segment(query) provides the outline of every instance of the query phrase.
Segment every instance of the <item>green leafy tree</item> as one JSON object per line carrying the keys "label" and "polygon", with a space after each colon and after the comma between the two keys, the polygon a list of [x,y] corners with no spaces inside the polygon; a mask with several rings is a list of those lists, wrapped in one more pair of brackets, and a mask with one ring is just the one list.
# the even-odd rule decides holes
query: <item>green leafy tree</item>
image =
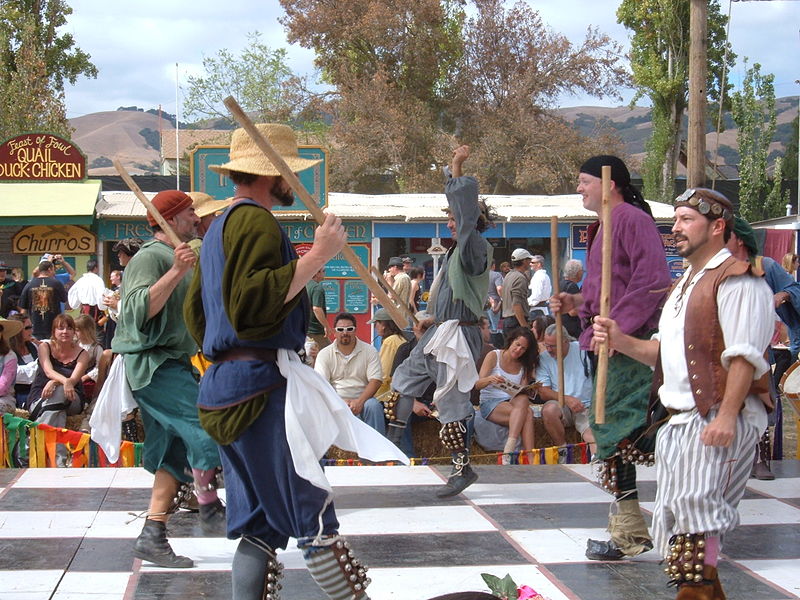
{"label": "green leafy tree", "polygon": [[80,75],[96,79],[97,69],[91,62],[89,55],[75,45],[75,41],[71,33],[59,32],[59,28],[67,23],[67,17],[72,14],[72,10],[65,0],[3,0],[0,4],[0,28],[4,33],[0,54],[6,74],[12,73],[18,70],[18,53],[24,45],[34,45],[41,54],[51,86],[57,91],[63,91],[65,81],[74,85]]}
{"label": "green leafy tree", "polygon": [[258,31],[247,34],[248,44],[238,56],[223,48],[214,56],[203,57],[204,74],[188,77],[188,88],[184,102],[184,110],[189,117],[221,119],[236,124],[222,101],[229,96],[233,96],[247,113],[253,113],[259,122],[286,122],[303,117],[303,112],[308,103],[308,95],[305,91],[304,80],[294,74],[286,62],[287,51],[281,48],[273,49],[261,41],[261,35]]}
{"label": "green leafy tree", "polygon": [[[30,21],[22,25],[23,29],[16,34],[20,44],[15,51],[15,68],[9,72],[4,63],[0,69],[0,140],[4,140],[24,132],[33,131],[45,131],[66,137],[71,135],[73,129],[69,126],[66,116],[63,91],[56,90],[48,77],[45,57],[41,48],[36,42],[33,25]],[[0,43],[5,42],[4,32],[0,29]]]}
{"label": "green leafy tree", "polygon": [[[674,196],[674,180],[682,141],[685,134],[682,123],[688,100],[689,31],[689,0],[622,0],[617,12],[618,22],[632,31],[630,59],[634,82],[637,92],[631,104],[646,96],[652,103],[653,134],[646,146],[647,154],[642,166],[645,194],[649,199],[671,202]],[[731,52],[725,34],[726,17],[721,13],[718,0],[710,0],[708,6],[708,38],[707,43],[709,96],[714,100],[720,99],[720,89],[729,90],[728,81],[721,81],[726,48],[728,68],[733,65],[736,55]]]}
{"label": "green leafy tree", "polygon": [[791,127],[791,134],[786,146],[784,156],[785,159],[782,172],[784,179],[790,181],[798,179],[798,133],[798,121],[800,121],[800,115],[793,119]]}
{"label": "green leafy tree", "polygon": [[0,5],[0,138],[4,139],[26,131],[43,130],[69,137],[72,131],[66,119],[63,88],[66,81],[73,85],[79,76],[96,77],[97,69],[90,61],[90,56],[75,46],[75,42],[71,34],[57,31],[65,24],[72,10],[63,0],[4,0]]}
{"label": "green leafy tree", "polygon": [[737,138],[741,160],[739,166],[740,187],[739,191],[741,216],[750,222],[783,215],[785,200],[780,193],[781,176],[779,163],[776,170],[777,188],[769,182],[767,175],[769,147],[773,140],[776,128],[776,106],[773,74],[761,75],[760,64],[754,63],[752,67],[748,68],[742,83],[742,89],[732,95],[732,115],[738,127]]}

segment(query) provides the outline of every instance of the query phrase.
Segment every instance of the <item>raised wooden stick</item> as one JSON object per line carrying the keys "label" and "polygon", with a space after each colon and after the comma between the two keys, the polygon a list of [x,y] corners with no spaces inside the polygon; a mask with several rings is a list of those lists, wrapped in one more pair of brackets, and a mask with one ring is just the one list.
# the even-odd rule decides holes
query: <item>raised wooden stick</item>
{"label": "raised wooden stick", "polygon": [[[234,98],[230,96],[224,100],[225,106],[230,110],[236,120],[271,162],[301,200],[316,222],[321,226],[325,221],[326,215],[319,207],[291,169],[279,154],[257,128],[250,118],[246,115]],[[400,329],[404,329],[407,325],[407,321],[402,313],[380,286],[370,275],[367,269],[360,261],[350,246],[346,245],[341,249],[341,254],[353,268],[361,279],[389,313]]]}
{"label": "raised wooden stick", "polygon": [[154,206],[127,172],[119,160],[116,157],[113,161],[114,166],[123,180],[141,203],[145,206],[148,213],[152,216],[159,226],[175,247],[183,243],[158,210]]}
{"label": "raised wooden stick", "polygon": [[[562,330],[562,314],[559,310],[555,316],[558,383],[558,399],[559,405],[563,407],[564,403],[564,340]],[[554,296],[558,296],[560,292],[560,278],[559,255],[558,232],[558,216],[551,216],[551,258],[552,280],[552,292]]]}
{"label": "raised wooden stick", "polygon": [[377,267],[373,265],[370,270],[375,276],[375,278],[378,283],[389,295],[396,303],[396,307],[397,305],[410,320],[415,324],[419,323],[414,314],[407,305],[403,305],[402,301],[396,291],[385,280]]}
{"label": "raised wooden stick", "polygon": [[[602,242],[602,264],[600,306],[600,317],[608,318],[610,313],[611,277],[612,245],[612,228],[610,202],[611,166],[602,166],[602,207],[601,218],[603,231]],[[605,405],[608,370],[609,350],[607,341],[599,344],[597,375],[595,399],[595,422],[599,424],[605,424]]]}

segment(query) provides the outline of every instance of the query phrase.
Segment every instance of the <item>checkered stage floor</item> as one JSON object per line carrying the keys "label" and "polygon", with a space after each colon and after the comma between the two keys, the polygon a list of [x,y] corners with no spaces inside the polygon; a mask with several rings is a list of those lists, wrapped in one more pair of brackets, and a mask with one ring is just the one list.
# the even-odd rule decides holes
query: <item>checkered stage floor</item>
{"label": "checkered stage floor", "polygon": [[[595,485],[591,467],[585,465],[523,466],[477,466],[480,478],[465,494],[442,502],[434,496],[446,467],[330,467],[325,469],[334,488],[341,529],[370,568],[372,599],[421,600],[447,592],[487,589],[479,574],[511,575],[518,584],[527,584],[551,600],[673,599],[673,588],[668,588],[655,551],[625,562],[603,563],[587,561],[583,555],[587,537],[603,538],[610,498]],[[131,544],[141,528],[141,521],[130,522],[129,512],[146,508],[152,476],[140,469],[34,469],[0,471],[0,600],[226,599],[230,597],[230,565],[236,542],[202,536],[193,513],[177,514],[170,523],[171,541],[176,552],[193,557],[197,566],[191,570],[167,570],[143,564],[132,556]],[[740,508],[742,524],[725,542],[721,573],[729,598],[766,599],[800,598],[800,461],[774,462],[775,482],[751,480]],[[279,556],[285,564],[284,595],[288,600],[322,599],[293,544]],[[652,510],[655,491],[654,469],[642,469],[640,492],[645,510]]]}

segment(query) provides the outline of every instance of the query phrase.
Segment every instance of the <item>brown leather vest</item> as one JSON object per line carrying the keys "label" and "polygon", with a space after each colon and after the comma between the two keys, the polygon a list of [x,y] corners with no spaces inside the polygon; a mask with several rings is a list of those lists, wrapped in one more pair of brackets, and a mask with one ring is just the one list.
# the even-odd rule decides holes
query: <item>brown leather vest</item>
{"label": "brown leather vest", "polygon": [[[695,403],[701,416],[705,416],[710,409],[721,403],[726,386],[727,374],[721,363],[721,355],[725,348],[723,334],[718,317],[717,292],[721,283],[730,276],[740,276],[751,272],[751,266],[746,262],[738,260],[730,256],[718,266],[705,272],[695,284],[688,301],[685,318],[684,333],[685,353],[690,383]],[[762,377],[752,383],[747,394],[761,394],[769,391],[769,370]],[[769,412],[773,407],[771,401],[764,397],[764,402]],[[663,373],[659,373],[656,378],[663,381]]]}

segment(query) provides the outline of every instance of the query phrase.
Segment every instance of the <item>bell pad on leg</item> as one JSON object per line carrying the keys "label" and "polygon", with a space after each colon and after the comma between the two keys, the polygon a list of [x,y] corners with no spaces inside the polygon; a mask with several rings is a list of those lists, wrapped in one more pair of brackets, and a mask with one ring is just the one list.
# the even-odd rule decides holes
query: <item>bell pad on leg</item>
{"label": "bell pad on leg", "polygon": [[686,583],[700,584],[704,582],[705,556],[705,534],[681,534],[673,536],[670,540],[669,552],[665,557],[666,565],[665,572],[670,579],[669,585],[682,585]]}
{"label": "bell pad on leg", "polygon": [[349,542],[339,536],[325,540],[325,546],[308,546],[303,548],[305,560],[310,573],[316,582],[332,600],[368,600],[366,588],[372,581],[366,574],[369,569],[356,558]]}
{"label": "bell pad on leg", "polygon": [[444,447],[452,452],[467,452],[465,438],[467,430],[466,420],[461,420],[443,424],[440,430],[439,435],[441,441]]}
{"label": "bell pad on leg", "polygon": [[399,392],[393,390],[382,395],[379,399],[382,404],[383,404],[384,414],[388,422],[394,422],[397,417],[395,409],[398,401],[401,396]]}

